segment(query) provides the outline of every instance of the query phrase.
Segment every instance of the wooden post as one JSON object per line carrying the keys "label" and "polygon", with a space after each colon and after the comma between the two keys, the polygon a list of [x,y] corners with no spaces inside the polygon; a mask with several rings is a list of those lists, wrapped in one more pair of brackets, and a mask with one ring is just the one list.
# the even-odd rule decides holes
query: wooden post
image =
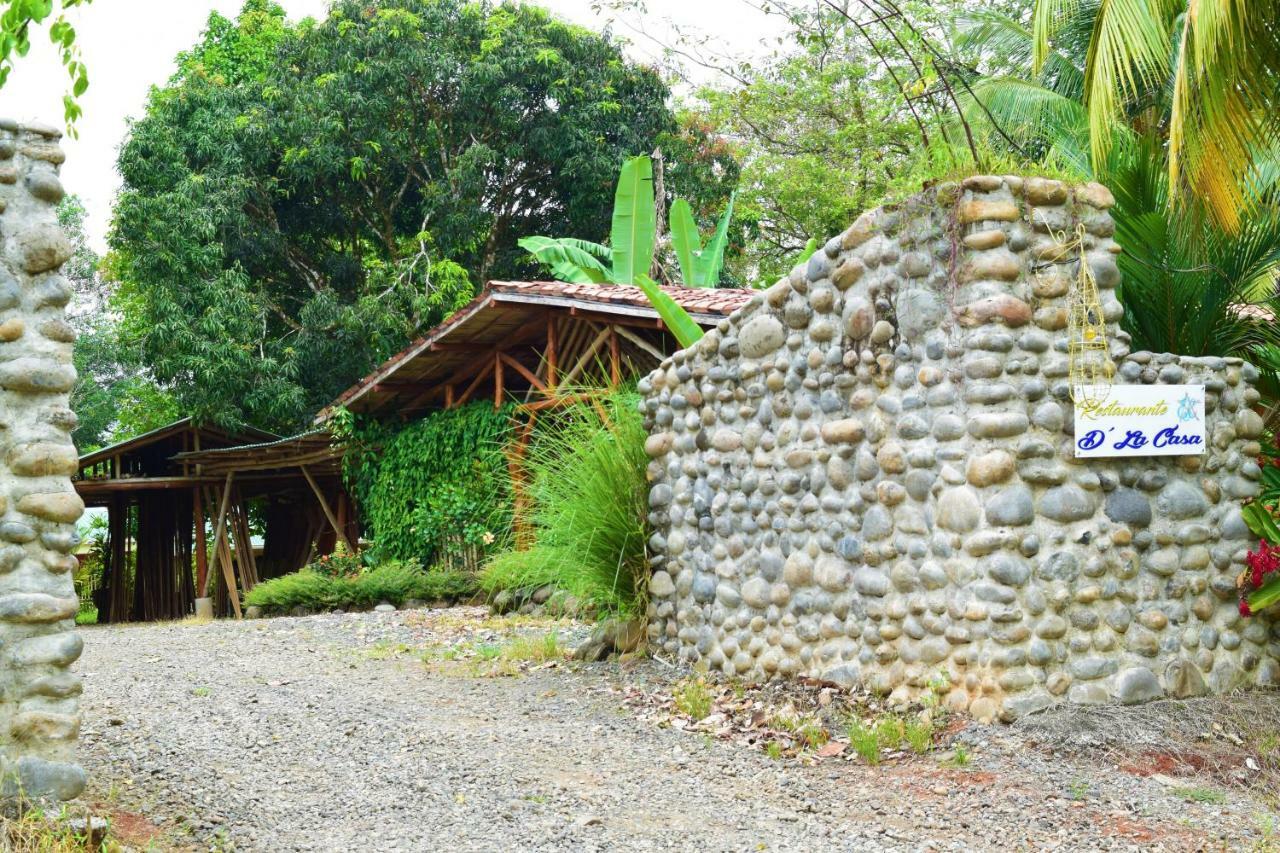
{"label": "wooden post", "polygon": [[194,520],[197,576],[196,583],[196,588],[203,591],[207,587],[208,567],[208,559],[205,521],[203,507],[202,488],[198,486],[193,489]]}
{"label": "wooden post", "polygon": [[[344,490],[340,487],[337,496],[337,505],[336,514],[339,526],[345,533],[348,531],[348,508]],[[346,540],[350,541],[349,535]]]}
{"label": "wooden post", "polygon": [[494,357],[495,384],[494,385],[494,405],[495,411],[501,408],[502,400],[504,392],[504,368],[501,356],[501,352],[495,352]]}
{"label": "wooden post", "polygon": [[620,352],[620,346],[616,328],[610,324],[609,329],[610,373],[610,378],[611,388],[616,389],[621,384]]}
{"label": "wooden post", "polygon": [[453,383],[450,383],[445,386],[445,409],[452,409],[454,406],[455,391]]}
{"label": "wooden post", "polygon": [[[234,472],[229,472],[226,477],[224,484],[217,521],[215,527],[215,544],[222,567],[222,571],[234,612],[237,619],[242,618],[235,578],[231,563],[230,543],[227,541],[226,530],[227,513],[231,495]],[[209,597],[207,588],[202,591],[202,597]]]}
{"label": "wooden post", "polygon": [[306,466],[299,466],[306,480],[312,489],[327,519],[340,540],[345,546],[349,553],[355,553],[355,549],[347,537],[345,530],[341,527],[318,484]]}
{"label": "wooden post", "polygon": [[547,312],[547,344],[545,353],[546,375],[546,383],[549,390],[549,394],[553,396],[557,385],[556,367],[557,363],[556,338],[556,326],[554,314]]}

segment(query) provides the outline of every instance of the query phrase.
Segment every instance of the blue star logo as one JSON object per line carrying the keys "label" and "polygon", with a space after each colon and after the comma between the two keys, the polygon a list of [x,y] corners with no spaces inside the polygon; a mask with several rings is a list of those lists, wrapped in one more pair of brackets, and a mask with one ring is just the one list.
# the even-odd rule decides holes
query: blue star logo
{"label": "blue star logo", "polygon": [[1197,411],[1197,403],[1189,394],[1185,394],[1179,402],[1177,415],[1180,421],[1200,420]]}

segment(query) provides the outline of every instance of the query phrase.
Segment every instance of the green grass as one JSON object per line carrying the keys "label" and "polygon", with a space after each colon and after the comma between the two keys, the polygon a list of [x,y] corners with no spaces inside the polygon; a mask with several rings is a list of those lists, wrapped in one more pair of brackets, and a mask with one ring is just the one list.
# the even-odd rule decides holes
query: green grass
{"label": "green grass", "polygon": [[[80,853],[99,849],[107,851],[120,849],[119,845],[111,838],[109,829],[101,849],[96,845],[90,845],[88,839],[75,833],[66,823],[74,814],[65,807],[55,813],[50,813],[39,807],[26,810],[20,816],[0,816],[0,849],[22,853]],[[74,816],[82,816],[81,812]]]}
{"label": "green grass", "polygon": [[846,732],[851,748],[858,755],[868,764],[873,766],[878,764],[880,760],[880,743],[875,728],[868,726],[861,719],[851,719],[846,728]]}
{"label": "green grass", "polygon": [[76,625],[87,625],[96,624],[98,620],[98,609],[92,605],[82,603],[81,608],[75,618]]}
{"label": "green grass", "polygon": [[398,605],[409,599],[432,600],[459,600],[472,596],[478,591],[474,576],[461,572],[428,571],[409,564],[392,562],[367,570],[357,576],[334,578],[305,570],[259,583],[246,596],[246,604],[274,613],[287,612],[298,606],[311,610],[354,609],[370,607],[383,601]]}
{"label": "green grass", "polygon": [[1221,804],[1226,802],[1227,798],[1223,792],[1212,788],[1197,786],[1181,787],[1172,789],[1172,793],[1187,801],[1208,804]]}
{"label": "green grass", "polygon": [[793,717],[786,715],[779,715],[771,719],[770,724],[773,728],[791,733],[802,748],[813,750],[817,749],[826,744],[830,739],[830,735],[817,719],[806,717]]}
{"label": "green grass", "polygon": [[481,585],[491,596],[502,590],[525,590],[551,585],[607,612],[643,612],[647,577],[645,546],[647,535],[646,433],[634,393],[621,393],[601,402],[604,417],[590,404],[577,406],[531,444],[526,461],[532,484],[523,523],[533,532],[533,546],[525,550],[510,550],[495,557],[481,574]]}
{"label": "green grass", "polygon": [[963,768],[970,764],[972,759],[967,749],[961,744],[955,744],[951,757],[947,759],[944,763],[957,768]]}
{"label": "green grass", "polygon": [[552,631],[540,636],[516,636],[501,648],[501,657],[506,660],[542,663],[564,657],[566,651],[560,646],[558,634]]}
{"label": "green grass", "polygon": [[920,717],[916,717],[905,721],[904,726],[904,738],[909,748],[917,754],[925,754],[933,745],[934,728],[933,723]]}
{"label": "green grass", "polygon": [[677,685],[673,692],[673,699],[676,710],[696,721],[704,719],[711,713],[712,703],[712,697],[704,681],[700,678],[686,680]]}
{"label": "green grass", "polygon": [[783,757],[783,750],[781,744],[776,741],[769,741],[765,747],[765,753],[770,759],[777,760],[781,760]]}

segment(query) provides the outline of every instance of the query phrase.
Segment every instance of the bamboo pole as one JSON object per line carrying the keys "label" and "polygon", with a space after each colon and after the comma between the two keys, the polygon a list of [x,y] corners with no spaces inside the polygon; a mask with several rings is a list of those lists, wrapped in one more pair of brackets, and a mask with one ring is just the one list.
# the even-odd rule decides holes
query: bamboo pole
{"label": "bamboo pole", "polygon": [[330,508],[324,495],[311,473],[305,466],[299,466],[304,476],[314,493],[327,519],[337,535],[340,541],[342,541],[349,553],[355,553],[355,549],[338,522],[334,514]]}
{"label": "bamboo pole", "polygon": [[193,495],[193,506],[197,577],[197,587],[204,590],[208,573],[208,552],[205,534],[205,521],[203,507],[202,490],[199,486],[192,489]]}

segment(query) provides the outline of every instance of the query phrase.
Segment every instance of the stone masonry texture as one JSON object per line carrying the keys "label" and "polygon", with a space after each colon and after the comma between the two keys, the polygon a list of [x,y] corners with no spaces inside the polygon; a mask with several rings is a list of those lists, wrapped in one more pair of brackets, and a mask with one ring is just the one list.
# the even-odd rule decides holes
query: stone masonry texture
{"label": "stone masonry texture", "polygon": [[0,795],[70,800],[83,790],[86,775],[73,761],[80,723],[78,700],[82,685],[68,669],[81,653],[82,641],[73,629],[78,602],[73,583],[78,539],[75,524],[84,508],[69,479],[77,467],[77,454],[69,435],[77,420],[67,404],[76,376],[72,363],[74,332],[63,317],[72,289],[59,270],[72,249],[58,224],[55,209],[63,194],[57,171],[64,158],[56,130],[0,120],[0,236],[3,242],[0,273],[0,487],[0,709]]}
{"label": "stone masonry texture", "polygon": [[[902,701],[940,690],[948,706],[986,720],[1007,720],[1059,703],[1137,702],[1280,683],[1280,631],[1266,618],[1239,616],[1235,580],[1254,541],[1240,516],[1241,501],[1259,491],[1256,369],[1240,360],[1132,352],[1118,322],[1122,315],[1110,191],[1097,184],[1074,186],[1039,178],[979,176],[935,187],[900,205],[869,212],[792,272],[640,382],[648,437],[652,569],[649,635],[655,649],[714,670],[754,679],[806,675],[867,687]],[[1202,456],[1075,460],[1066,309],[1082,253],[1098,284],[1118,384],[1205,384],[1207,450]],[[1085,228],[1082,252],[1059,240]]]}

